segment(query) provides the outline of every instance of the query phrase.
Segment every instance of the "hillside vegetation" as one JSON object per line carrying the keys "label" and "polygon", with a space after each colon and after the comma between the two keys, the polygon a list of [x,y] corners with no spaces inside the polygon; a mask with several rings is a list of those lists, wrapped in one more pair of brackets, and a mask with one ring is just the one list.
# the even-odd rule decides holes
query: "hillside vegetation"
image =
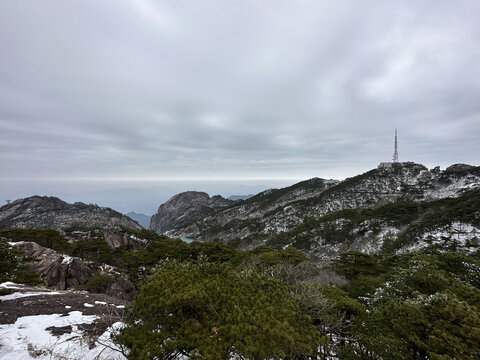
{"label": "hillside vegetation", "polygon": [[269,238],[265,243],[275,248],[280,248],[290,245],[308,254],[314,259],[329,259],[321,254],[355,249],[373,253],[391,253],[431,247],[447,251],[473,252],[480,246],[480,191],[474,190],[456,198],[449,198],[425,202],[403,201],[397,201],[374,209],[349,209],[333,212],[318,219],[307,219],[302,223],[289,231],[280,233]]}
{"label": "hillside vegetation", "polygon": [[[480,255],[478,251],[466,254],[440,251],[433,249],[394,255],[381,254],[371,255],[355,251],[344,252],[332,261],[329,269],[321,269],[307,260],[304,255],[292,247],[277,250],[264,246],[248,251],[233,248],[221,243],[186,243],[147,231],[123,230],[142,240],[137,248],[113,248],[98,243],[94,251],[83,251],[83,257],[97,263],[105,260],[118,271],[127,273],[139,288],[126,314],[125,327],[115,335],[115,340],[131,359],[173,358],[210,359],[248,358],[265,359],[275,358],[284,359],[441,359],[446,358],[471,359],[480,356]],[[411,214],[428,213],[433,208],[443,209],[447,215],[463,203],[476,204],[460,198],[439,202],[413,211],[407,204],[398,204],[398,208],[386,207],[396,215],[388,215],[378,209],[369,214],[367,218],[386,217],[399,224],[409,223]],[[66,244],[58,232],[49,230],[11,229],[0,234],[10,240],[34,240],[72,254],[78,251],[78,244]],[[332,214],[329,220],[344,218],[361,220],[366,213]],[[3,240],[0,253],[4,260],[11,259],[14,250]],[[94,276],[91,286],[101,288],[106,280]],[[471,215],[458,211],[456,220],[464,220]],[[3,272],[3,280],[11,280],[15,272]]]}

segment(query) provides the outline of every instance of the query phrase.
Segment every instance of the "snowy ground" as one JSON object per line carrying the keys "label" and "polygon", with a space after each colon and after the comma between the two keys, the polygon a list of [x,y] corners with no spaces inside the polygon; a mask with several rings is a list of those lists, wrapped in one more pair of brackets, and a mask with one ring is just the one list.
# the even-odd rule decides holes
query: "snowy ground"
{"label": "snowy ground", "polygon": [[[125,359],[120,353],[101,344],[115,347],[110,338],[111,330],[119,327],[121,323],[117,322],[110,327],[96,340],[84,335],[83,331],[79,329],[79,325],[91,323],[99,317],[92,315],[84,315],[79,311],[70,311],[67,316],[60,314],[26,316],[18,318],[14,324],[0,325],[0,336],[1,340],[0,359],[4,360],[37,359]],[[47,330],[53,328],[62,328],[72,331],[59,335],[53,335],[51,331]]]}
{"label": "snowy ground", "polygon": [[47,289],[31,288],[11,283],[1,283],[0,289],[10,289],[15,292],[0,297],[0,360],[60,359],[65,360],[95,359],[102,360],[121,360],[125,359],[110,338],[110,334],[122,326],[118,312],[123,308],[123,304],[116,304],[111,298],[104,295],[79,292],[63,291],[45,291]]}

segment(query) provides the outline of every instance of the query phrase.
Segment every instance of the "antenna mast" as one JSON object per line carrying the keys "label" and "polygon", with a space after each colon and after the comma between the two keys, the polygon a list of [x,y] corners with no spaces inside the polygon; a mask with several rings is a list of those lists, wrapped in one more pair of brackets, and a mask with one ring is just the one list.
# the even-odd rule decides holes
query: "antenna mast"
{"label": "antenna mast", "polygon": [[398,163],[398,150],[397,133],[397,129],[395,129],[395,141],[394,150],[393,161],[394,163]]}

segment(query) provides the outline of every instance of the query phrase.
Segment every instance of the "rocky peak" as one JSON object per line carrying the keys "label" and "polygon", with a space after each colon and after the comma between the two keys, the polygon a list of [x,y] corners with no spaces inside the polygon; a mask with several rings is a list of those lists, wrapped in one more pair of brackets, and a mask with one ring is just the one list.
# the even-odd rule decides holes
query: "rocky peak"
{"label": "rocky peak", "polygon": [[216,209],[228,206],[235,202],[226,199],[218,195],[211,197],[206,192],[188,191],[176,195],[160,206],[156,214],[151,217],[150,229],[160,233],[164,233],[178,226],[192,222],[205,216],[213,213]]}
{"label": "rocky peak", "polygon": [[187,191],[175,195],[166,202],[159,207],[158,212],[162,210],[167,208],[171,210],[182,209],[191,205],[193,207],[203,206],[207,206],[210,199],[210,197],[207,193],[203,192],[193,191]]}
{"label": "rocky peak", "polygon": [[33,196],[23,199],[19,199],[1,207],[0,208],[0,228],[9,228],[13,227],[28,228],[43,228],[60,229],[74,226],[83,227],[100,227],[119,226],[134,229],[141,229],[140,225],[128,217],[109,208],[78,202],[70,204],[56,197],[40,196]]}
{"label": "rocky peak", "polygon": [[445,172],[448,173],[456,173],[468,171],[474,169],[475,167],[471,165],[465,164],[455,164],[446,168]]}

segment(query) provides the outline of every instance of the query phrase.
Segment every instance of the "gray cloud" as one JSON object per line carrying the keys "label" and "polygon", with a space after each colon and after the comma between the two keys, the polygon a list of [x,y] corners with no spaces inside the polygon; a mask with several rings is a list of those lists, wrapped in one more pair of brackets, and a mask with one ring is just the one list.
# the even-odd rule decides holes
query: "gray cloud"
{"label": "gray cloud", "polygon": [[137,0],[90,2],[43,1],[39,3],[18,0],[0,3],[0,158],[5,178],[60,178],[69,177],[102,178],[143,177],[156,178],[265,178],[346,177],[371,168],[391,158],[394,127],[400,131],[400,158],[424,163],[429,166],[465,162],[478,164],[480,123],[480,63],[480,25],[476,19],[480,6],[477,1],[417,1],[395,2],[373,1],[208,1],[202,2]]}

